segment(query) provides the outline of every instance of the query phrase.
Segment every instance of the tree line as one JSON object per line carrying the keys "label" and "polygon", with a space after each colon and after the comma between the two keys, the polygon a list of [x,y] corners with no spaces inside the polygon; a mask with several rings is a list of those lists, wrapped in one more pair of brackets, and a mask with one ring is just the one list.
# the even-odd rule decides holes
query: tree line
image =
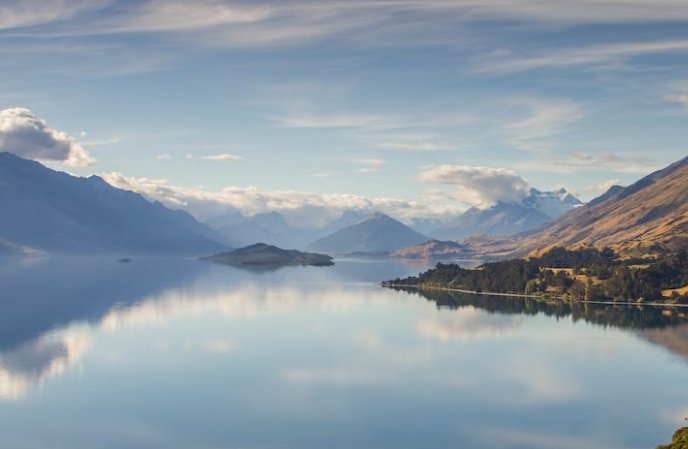
{"label": "tree line", "polygon": [[612,249],[587,248],[576,250],[568,250],[564,248],[553,248],[539,258],[519,259],[488,263],[474,269],[465,269],[456,264],[438,263],[436,267],[416,276],[387,281],[387,284],[417,286],[423,288],[448,288],[499,293],[560,296],[567,300],[575,301],[588,300],[626,302],[650,302],[662,301],[679,304],[688,304],[688,295],[675,292],[667,299],[662,294],[662,290],[679,289],[688,285],[688,253],[684,251],[658,258],[630,259],[619,259]]}

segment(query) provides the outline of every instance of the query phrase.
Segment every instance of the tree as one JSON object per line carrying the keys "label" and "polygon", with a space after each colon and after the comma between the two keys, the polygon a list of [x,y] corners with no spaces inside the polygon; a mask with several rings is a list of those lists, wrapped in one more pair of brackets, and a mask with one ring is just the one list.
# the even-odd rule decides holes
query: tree
{"label": "tree", "polygon": [[591,278],[589,277],[587,278],[586,289],[586,294],[585,299],[588,301],[596,300],[597,299],[596,288]]}
{"label": "tree", "polygon": [[586,296],[586,286],[581,281],[575,280],[570,288],[571,298],[575,301],[579,301],[583,300]]}

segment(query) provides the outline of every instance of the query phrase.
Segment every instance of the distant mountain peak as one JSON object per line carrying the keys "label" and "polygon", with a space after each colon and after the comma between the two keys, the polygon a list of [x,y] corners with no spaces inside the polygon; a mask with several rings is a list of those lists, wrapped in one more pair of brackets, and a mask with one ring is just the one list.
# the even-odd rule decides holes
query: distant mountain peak
{"label": "distant mountain peak", "polygon": [[393,221],[398,221],[387,215],[380,212],[375,212],[362,220],[361,222],[364,222],[370,220],[374,220]]}
{"label": "distant mountain peak", "polygon": [[307,249],[314,251],[343,254],[348,253],[376,253],[393,251],[404,247],[427,242],[429,238],[413,230],[402,223],[382,213],[376,212],[357,223],[339,230],[311,244]]}

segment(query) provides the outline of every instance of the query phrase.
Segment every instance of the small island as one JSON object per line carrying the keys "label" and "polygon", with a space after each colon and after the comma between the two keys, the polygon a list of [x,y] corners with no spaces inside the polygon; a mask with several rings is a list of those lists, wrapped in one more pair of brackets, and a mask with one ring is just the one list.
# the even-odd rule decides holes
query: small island
{"label": "small island", "polygon": [[277,266],[290,265],[313,266],[321,267],[334,265],[333,258],[327,255],[321,254],[301,252],[296,250],[286,250],[270,245],[259,243],[243,248],[237,249],[233,251],[219,254],[213,256],[202,258],[202,260],[212,261],[217,263],[233,265],[266,265]]}

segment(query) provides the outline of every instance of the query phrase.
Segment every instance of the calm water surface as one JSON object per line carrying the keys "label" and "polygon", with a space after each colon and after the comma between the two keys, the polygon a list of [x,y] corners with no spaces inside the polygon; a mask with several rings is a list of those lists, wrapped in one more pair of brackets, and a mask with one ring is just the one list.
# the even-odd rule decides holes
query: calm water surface
{"label": "calm water surface", "polygon": [[340,261],[333,267],[250,271],[191,260],[135,260],[127,265],[110,259],[50,259],[0,262],[0,447],[15,449],[155,449],[492,448],[593,449],[652,448],[667,440],[688,414],[688,322],[684,317],[652,308],[575,308],[526,300],[395,291],[375,285],[381,280],[418,273],[429,266],[424,262]]}

